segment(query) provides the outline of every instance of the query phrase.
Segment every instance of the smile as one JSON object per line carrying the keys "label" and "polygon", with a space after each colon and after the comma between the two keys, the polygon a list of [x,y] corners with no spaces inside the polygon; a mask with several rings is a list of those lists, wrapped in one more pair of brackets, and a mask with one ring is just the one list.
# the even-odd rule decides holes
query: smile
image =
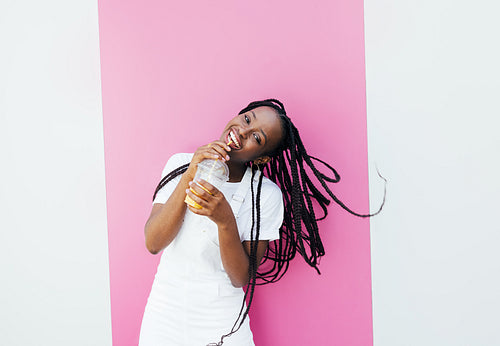
{"label": "smile", "polygon": [[237,135],[234,131],[235,130],[230,130],[228,134],[228,139],[231,140],[234,145],[237,149],[239,149],[241,148],[241,144]]}

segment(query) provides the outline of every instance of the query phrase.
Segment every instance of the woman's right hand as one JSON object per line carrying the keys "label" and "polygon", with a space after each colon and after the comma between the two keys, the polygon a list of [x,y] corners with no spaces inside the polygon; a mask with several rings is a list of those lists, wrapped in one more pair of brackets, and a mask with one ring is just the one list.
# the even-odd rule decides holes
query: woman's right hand
{"label": "woman's right hand", "polygon": [[232,150],[227,144],[220,140],[216,140],[209,143],[209,144],[199,147],[195,152],[189,166],[187,170],[184,174],[189,178],[189,181],[193,180],[196,172],[198,163],[206,159],[218,159],[224,162],[228,161],[230,158],[228,152]]}

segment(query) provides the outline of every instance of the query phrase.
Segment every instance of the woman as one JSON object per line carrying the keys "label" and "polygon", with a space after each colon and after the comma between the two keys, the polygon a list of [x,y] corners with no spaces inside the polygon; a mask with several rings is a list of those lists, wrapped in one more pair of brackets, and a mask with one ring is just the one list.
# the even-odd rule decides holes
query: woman
{"label": "woman", "polygon": [[[331,192],[326,183],[339,181],[340,177],[331,166],[307,154],[296,128],[286,114],[283,104],[274,98],[251,103],[226,125],[219,139],[197,149],[194,154],[177,154],[171,157],[164,170],[162,179],[156,189],[152,211],[145,227],[146,245],[149,251],[155,254],[164,249],[145,312],[141,329],[140,345],[236,345],[241,346],[254,345],[247,316],[252,300],[257,278],[266,283],[278,281],[287,270],[289,262],[298,251],[309,265],[317,269],[318,259],[325,253],[318,231],[317,221],[326,217],[329,199],[314,186],[305,169],[307,165],[329,197],[352,214],[363,217],[371,216],[358,214],[350,210]],[[193,182],[197,166],[203,159],[220,159],[229,166],[229,181],[219,190],[204,181]],[[333,178],[318,171],[312,160],[320,162],[332,172]],[[324,214],[321,218],[316,217],[311,200],[316,199]],[[186,193],[203,208],[199,209],[184,204]],[[267,178],[260,170],[266,170]],[[258,273],[259,264],[264,265]],[[246,292],[241,288],[248,285]]]}

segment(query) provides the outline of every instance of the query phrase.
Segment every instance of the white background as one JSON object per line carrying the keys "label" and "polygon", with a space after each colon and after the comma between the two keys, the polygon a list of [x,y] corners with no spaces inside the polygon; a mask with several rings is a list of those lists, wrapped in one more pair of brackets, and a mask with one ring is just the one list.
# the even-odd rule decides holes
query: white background
{"label": "white background", "polygon": [[0,271],[1,275],[0,296],[0,345],[111,345],[111,331],[104,167],[104,155],[100,85],[97,1],[2,1],[0,5],[0,168]]}
{"label": "white background", "polygon": [[371,199],[371,207],[374,211],[380,203],[383,185],[376,174],[375,165],[389,179],[387,203],[383,213],[371,219],[374,346],[419,346],[500,345],[500,225],[498,216],[500,212],[500,83],[500,27],[498,2],[490,1],[473,2],[437,0],[411,1],[389,0],[366,0],[365,7],[368,122]]}

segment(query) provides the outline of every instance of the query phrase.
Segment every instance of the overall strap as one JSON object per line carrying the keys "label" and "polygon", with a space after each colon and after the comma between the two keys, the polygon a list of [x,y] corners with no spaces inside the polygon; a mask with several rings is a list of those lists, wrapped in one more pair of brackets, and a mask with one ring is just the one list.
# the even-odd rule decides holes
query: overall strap
{"label": "overall strap", "polygon": [[[234,194],[230,203],[232,209],[234,214],[235,218],[238,218],[239,212],[242,205],[245,199],[250,193],[252,171],[250,167],[247,167],[247,169],[235,194]],[[255,175],[255,179],[258,179],[261,172],[257,171]]]}

